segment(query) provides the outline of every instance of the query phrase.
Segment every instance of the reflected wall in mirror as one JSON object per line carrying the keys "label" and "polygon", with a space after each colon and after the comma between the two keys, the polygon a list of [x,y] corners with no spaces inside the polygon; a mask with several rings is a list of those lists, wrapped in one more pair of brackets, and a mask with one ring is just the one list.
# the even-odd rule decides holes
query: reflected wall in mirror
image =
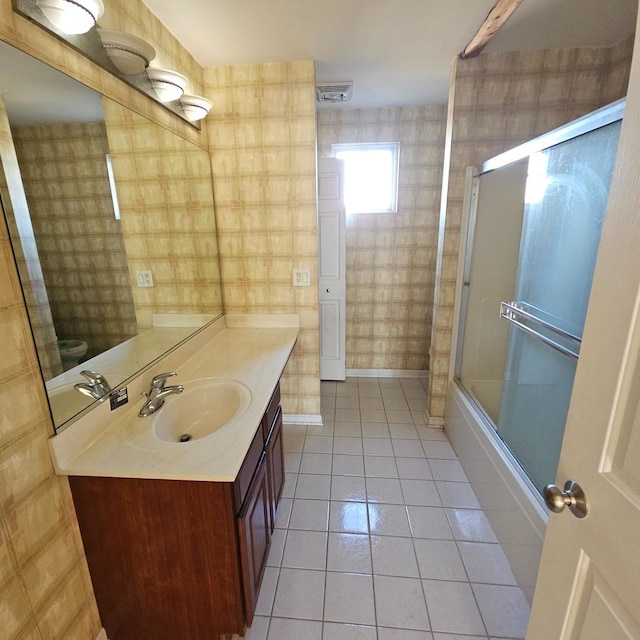
{"label": "reflected wall in mirror", "polygon": [[[209,153],[6,44],[0,43],[0,187],[0,196],[7,221],[56,429],[95,401],[74,389],[74,384],[86,381],[79,373],[86,368],[101,372],[113,389],[191,334],[197,326],[223,313]],[[137,287],[138,272],[149,273],[154,286]]]}

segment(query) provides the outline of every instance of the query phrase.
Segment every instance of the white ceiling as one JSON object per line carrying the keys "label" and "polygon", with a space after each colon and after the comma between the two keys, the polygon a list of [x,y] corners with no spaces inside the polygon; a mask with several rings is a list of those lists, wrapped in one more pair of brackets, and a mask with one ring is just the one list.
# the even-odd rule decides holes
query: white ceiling
{"label": "white ceiling", "polygon": [[[143,0],[202,66],[315,59],[318,81],[354,81],[354,98],[345,106],[351,108],[378,106],[447,103],[450,63],[472,37],[496,0],[182,0]],[[487,48],[487,52],[570,46],[600,46],[614,43],[634,30],[637,0],[523,0],[522,4]]]}

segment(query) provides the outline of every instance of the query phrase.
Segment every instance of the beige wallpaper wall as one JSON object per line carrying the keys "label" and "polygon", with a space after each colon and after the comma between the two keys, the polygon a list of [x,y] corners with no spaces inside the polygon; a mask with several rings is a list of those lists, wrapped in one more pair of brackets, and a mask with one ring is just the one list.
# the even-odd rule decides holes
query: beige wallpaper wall
{"label": "beige wallpaper wall", "polygon": [[331,144],[353,142],[400,142],[398,212],[394,214],[360,214],[347,217],[347,264],[346,349],[347,369],[382,369],[425,370],[429,368],[428,350],[430,346],[444,143],[446,124],[446,106],[409,106],[383,109],[327,109],[318,111],[318,155],[331,156]]}
{"label": "beige wallpaper wall", "polygon": [[104,99],[103,104],[106,125],[122,219],[122,233],[128,259],[131,282],[135,282],[135,270],[152,270],[154,284],[151,288],[133,287],[133,296],[138,325],[142,328],[152,326],[152,313],[192,313],[218,315],[222,312],[222,296],[216,234],[210,160],[206,151],[111,100]]}
{"label": "beige wallpaper wall", "polygon": [[429,412],[432,417],[443,417],[448,378],[458,255],[466,167],[479,164],[497,154],[625,95],[633,41],[629,39],[612,48],[576,48],[481,55],[473,60],[457,61],[453,71],[454,87],[453,100],[449,103],[450,165],[445,167],[449,182],[442,212],[431,353],[430,399]]}
{"label": "beige wallpaper wall", "polygon": [[105,157],[109,153],[104,123],[98,122],[13,128],[13,136],[47,290],[50,307],[58,339],[82,339],[88,343],[87,358],[100,353],[137,334],[137,329],[126,258],[120,225],[114,214]]}
{"label": "beige wallpaper wall", "polygon": [[[214,102],[207,124],[212,162],[225,309],[229,313],[299,313],[301,322],[299,338],[282,380],[282,401],[284,412],[292,414],[320,414],[317,277],[315,69],[312,61],[299,62],[217,67],[205,70],[205,95]],[[292,287],[293,267],[310,269],[312,287]]]}
{"label": "beige wallpaper wall", "polygon": [[57,344],[57,339],[32,225],[14,143],[3,99],[0,95],[0,187],[1,205],[14,242],[13,246],[16,263],[24,283],[23,290],[35,341],[38,346],[40,364],[46,380],[62,373],[62,365]]}
{"label": "beige wallpaper wall", "polygon": [[[26,315],[4,221],[0,219],[0,332],[3,337],[3,356],[0,365],[0,614],[2,640],[95,640],[100,624],[66,479],[53,474],[46,440],[53,432],[30,330]],[[11,10],[11,0],[0,0],[0,39],[14,45],[65,72],[95,89],[148,116],[158,123],[206,148],[206,130],[199,132],[138,93]],[[117,24],[121,29],[143,34],[163,55],[157,62],[188,75],[197,87],[201,86],[202,72],[199,66],[139,0],[108,0],[104,26]]]}

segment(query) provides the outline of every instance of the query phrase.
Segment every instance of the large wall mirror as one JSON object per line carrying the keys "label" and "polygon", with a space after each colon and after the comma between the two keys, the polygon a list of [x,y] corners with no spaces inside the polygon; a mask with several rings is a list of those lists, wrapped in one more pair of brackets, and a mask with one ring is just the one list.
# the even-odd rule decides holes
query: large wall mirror
{"label": "large wall mirror", "polygon": [[223,312],[209,154],[205,150],[0,41],[0,197],[7,222],[56,429],[60,429],[97,400],[74,387],[90,381],[80,372],[91,369],[103,375],[113,389]]}

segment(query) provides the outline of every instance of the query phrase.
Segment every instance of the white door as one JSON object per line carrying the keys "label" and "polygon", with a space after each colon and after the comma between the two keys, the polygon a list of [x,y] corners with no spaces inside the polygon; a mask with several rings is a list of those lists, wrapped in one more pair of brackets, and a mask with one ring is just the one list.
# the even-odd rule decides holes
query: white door
{"label": "white door", "polygon": [[[557,477],[560,488],[568,480],[575,480],[583,487],[589,506],[589,513],[585,519],[575,518],[568,509],[550,516],[528,631],[527,640],[634,640],[640,639],[640,208],[640,156],[637,149],[640,136],[640,68],[637,54],[632,67],[627,104],[607,211]],[[636,55],[640,49],[636,38]]]}
{"label": "white door", "polygon": [[346,232],[344,198],[344,161],[333,158],[320,158],[318,168],[318,213],[319,265],[318,269],[320,322],[320,376],[322,380],[345,380],[346,370],[345,346],[346,340]]}

